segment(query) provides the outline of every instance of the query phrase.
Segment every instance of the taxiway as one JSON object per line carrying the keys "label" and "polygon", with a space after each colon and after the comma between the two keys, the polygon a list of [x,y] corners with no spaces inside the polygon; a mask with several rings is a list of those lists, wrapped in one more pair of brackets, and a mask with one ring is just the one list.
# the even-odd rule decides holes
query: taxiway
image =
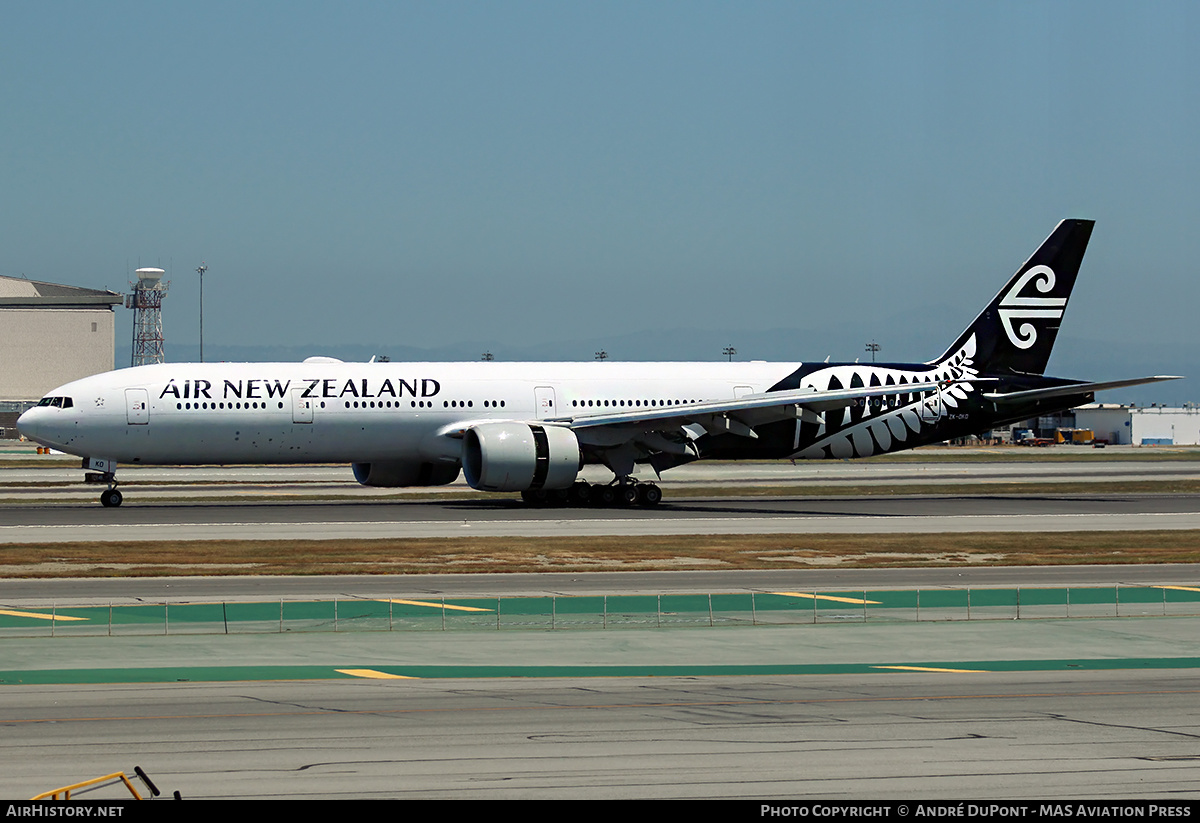
{"label": "taxiway", "polygon": [[[17,797],[139,764],[164,788],[191,798],[720,798],[1117,799],[1200,796],[1200,769],[1193,753],[1200,726],[1196,618],[1134,618],[830,624],[748,628],[521,631],[304,633],[261,635],[79,637],[5,640],[6,678],[57,668],[66,677],[44,685],[0,685],[0,712],[8,761],[0,782],[4,796]],[[762,674],[643,676],[407,678],[373,676],[431,665],[479,667],[638,666],[708,667],[719,664]],[[262,581],[278,593],[323,586],[325,591],[420,596],[432,591],[466,591],[467,576]],[[1196,566],[984,570],[999,579],[1092,581],[1124,579],[1196,583]],[[493,581],[502,589],[646,590],[661,578],[653,575],[523,575]],[[845,571],[705,574],[688,585],[770,589],[848,582]],[[221,599],[226,581],[137,581],[130,595]],[[894,587],[921,574],[923,586],[955,586],[954,570],[860,571],[854,581]],[[100,599],[128,581],[76,581],[58,603]],[[238,667],[237,682],[199,682],[187,668]],[[826,671],[813,674],[771,674],[770,666],[800,663]],[[183,667],[166,682],[147,682],[146,667]],[[307,667],[309,679],[279,679],[278,667]],[[100,684],[71,684],[71,676],[102,669]]]}

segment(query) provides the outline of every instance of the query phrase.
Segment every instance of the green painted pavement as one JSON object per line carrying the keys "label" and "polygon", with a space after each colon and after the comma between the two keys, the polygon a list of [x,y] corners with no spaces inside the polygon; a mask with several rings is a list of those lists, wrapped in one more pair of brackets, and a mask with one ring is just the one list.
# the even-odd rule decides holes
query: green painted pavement
{"label": "green painted pavement", "polygon": [[432,679],[498,678],[657,677],[829,675],[897,673],[897,668],[966,671],[963,675],[992,672],[1200,668],[1200,657],[1144,658],[971,661],[936,661],[891,663],[773,664],[751,665],[659,665],[485,666],[457,665],[369,666],[229,666],[191,667],[57,669],[34,671],[0,671],[0,686],[82,684],[363,679],[349,671],[372,672],[403,678]]}
{"label": "green painted pavement", "polygon": [[354,600],[144,604],[89,607],[0,609],[0,637],[107,634],[118,635],[388,631],[466,631],[522,629],[655,628],[720,625],[768,625],[841,622],[921,622],[1026,618],[1165,616],[1200,614],[1200,592],[1193,587],[1083,587],[1079,588],[958,589],[669,595],[624,595],[564,597],[472,598],[417,600]]}

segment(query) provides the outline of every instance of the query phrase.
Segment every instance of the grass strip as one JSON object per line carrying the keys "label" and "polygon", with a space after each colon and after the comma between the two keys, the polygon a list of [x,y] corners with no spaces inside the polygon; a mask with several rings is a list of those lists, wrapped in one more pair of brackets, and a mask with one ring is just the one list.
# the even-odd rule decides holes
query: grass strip
{"label": "grass strip", "polygon": [[0,576],[7,578],[479,573],[551,572],[698,569],[855,568],[1166,563],[1200,563],[1200,530],[1111,531],[927,534],[680,535],[652,537],[468,537],[411,539],[282,541],[238,540],[159,542],[104,542],[11,544],[0,546]]}

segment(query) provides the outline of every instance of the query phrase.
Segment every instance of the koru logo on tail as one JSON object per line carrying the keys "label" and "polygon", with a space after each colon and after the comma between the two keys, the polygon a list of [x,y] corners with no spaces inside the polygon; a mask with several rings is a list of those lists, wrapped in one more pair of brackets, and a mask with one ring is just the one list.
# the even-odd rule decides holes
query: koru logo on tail
{"label": "koru logo on tail", "polygon": [[1060,320],[1068,300],[1064,297],[1021,296],[1021,292],[1031,281],[1038,292],[1045,293],[1052,291],[1056,280],[1054,271],[1049,266],[1039,265],[1028,270],[1003,297],[999,305],[999,314],[1006,334],[1010,342],[1019,349],[1030,349],[1037,342],[1037,329],[1032,323],[1022,323],[1014,329],[1013,320],[1043,319]]}

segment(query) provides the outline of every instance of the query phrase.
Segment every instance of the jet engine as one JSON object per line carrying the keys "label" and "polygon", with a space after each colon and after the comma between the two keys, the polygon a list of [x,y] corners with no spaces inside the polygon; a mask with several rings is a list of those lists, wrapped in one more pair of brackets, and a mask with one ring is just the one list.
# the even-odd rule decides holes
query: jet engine
{"label": "jet engine", "polygon": [[581,467],[582,457],[578,441],[573,431],[565,427],[511,422],[481,424],[467,430],[464,436],[463,465],[467,482],[475,489],[489,491],[514,491],[566,489],[573,484]]}
{"label": "jet engine", "polygon": [[351,464],[355,478],[361,485],[379,487],[408,487],[445,485],[453,482],[457,479],[460,469],[457,464],[437,464],[429,462],[375,462]]}

